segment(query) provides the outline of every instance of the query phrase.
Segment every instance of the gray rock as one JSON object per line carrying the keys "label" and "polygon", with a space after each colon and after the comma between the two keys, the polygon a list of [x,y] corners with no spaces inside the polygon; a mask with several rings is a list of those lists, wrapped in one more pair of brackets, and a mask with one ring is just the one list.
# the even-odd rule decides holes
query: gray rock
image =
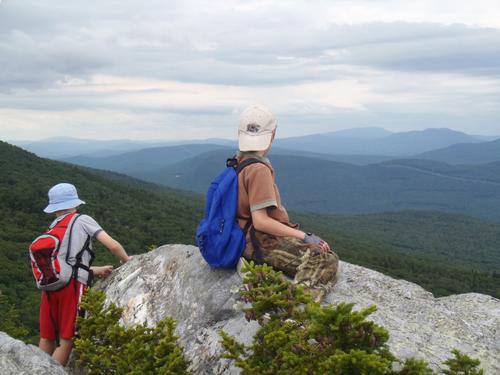
{"label": "gray rock", "polygon": [[45,353],[33,345],[27,345],[21,341],[15,339],[3,332],[0,332],[0,374],[5,375],[62,375],[67,374],[66,370],[57,362]]}
{"label": "gray rock", "polygon": [[443,361],[451,357],[451,349],[456,348],[464,353],[481,360],[481,366],[489,374],[500,374],[500,300],[487,295],[472,293],[436,298],[429,292],[417,285],[404,280],[397,280],[372,270],[341,261],[341,275],[333,290],[324,301],[328,303],[350,302],[361,308],[373,305],[377,305],[377,311],[370,316],[373,321],[385,327],[390,333],[389,345],[398,358],[416,357],[426,360],[436,371],[441,366]]}
{"label": "gray rock", "polygon": [[[236,290],[241,284],[241,278],[233,271],[213,270],[203,260],[197,247],[182,245],[167,245],[147,254],[136,256],[133,260],[120,268],[100,286],[105,289],[108,300],[124,308],[123,323],[127,325],[141,323],[153,325],[166,316],[172,316],[177,322],[177,333],[191,363],[190,370],[198,374],[236,374],[240,372],[227,361],[220,358],[221,350],[219,331],[224,330],[241,342],[249,344],[259,326],[254,322],[246,322],[242,312],[234,308],[238,296]],[[337,303],[343,301],[355,303],[355,309],[377,304],[378,311],[371,316],[373,320],[387,328],[390,333],[389,346],[398,357],[414,356],[427,360],[435,370],[450,354],[451,349],[456,348],[472,356],[480,359],[487,374],[500,374],[500,300],[482,294],[466,294],[437,298],[417,285],[403,280],[397,280],[374,271],[341,261],[341,273],[339,279],[326,299],[326,303]]]}

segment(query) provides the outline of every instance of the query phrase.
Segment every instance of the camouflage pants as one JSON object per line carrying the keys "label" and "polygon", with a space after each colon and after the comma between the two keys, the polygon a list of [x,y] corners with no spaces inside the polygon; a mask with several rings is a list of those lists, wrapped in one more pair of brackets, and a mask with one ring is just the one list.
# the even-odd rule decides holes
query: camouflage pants
{"label": "camouflage pants", "polygon": [[299,283],[309,288],[317,288],[335,280],[338,269],[339,258],[335,253],[322,251],[319,245],[307,244],[301,241],[291,237],[278,237],[257,231],[254,231],[253,238],[248,240],[244,255],[247,260],[252,260],[258,264],[266,263],[275,269],[281,271],[286,275],[294,279],[294,283]]}

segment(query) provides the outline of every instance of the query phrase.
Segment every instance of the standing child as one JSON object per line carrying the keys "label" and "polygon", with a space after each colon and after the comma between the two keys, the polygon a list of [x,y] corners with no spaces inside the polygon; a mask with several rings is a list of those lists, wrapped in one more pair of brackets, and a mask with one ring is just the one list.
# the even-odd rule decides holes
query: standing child
{"label": "standing child", "polygon": [[[30,253],[33,271],[38,287],[43,290],[40,309],[40,338],[39,347],[63,365],[66,365],[72,350],[76,319],[79,312],[79,304],[92,276],[105,277],[109,276],[113,269],[110,265],[98,267],[90,267],[93,258],[92,245],[92,240],[97,239],[124,263],[132,259],[127,254],[122,245],[107,234],[94,219],[87,215],[81,215],[77,213],[78,206],[85,203],[79,199],[75,186],[67,183],[60,183],[51,188],[48,193],[49,199],[49,204],[43,211],[47,213],[54,213],[56,217],[47,233],[37,238],[30,247]],[[56,344],[59,338],[59,346]]]}
{"label": "standing child", "polygon": [[241,115],[239,129],[239,153],[237,158],[239,162],[248,159],[256,159],[261,162],[248,165],[238,176],[238,206],[237,215],[241,229],[247,230],[247,246],[244,253],[244,258],[260,263],[266,263],[294,278],[294,282],[302,284],[308,288],[318,301],[322,300],[326,292],[325,285],[335,279],[338,268],[339,257],[330,249],[328,244],[316,235],[299,230],[297,224],[292,224],[289,220],[288,214],[281,202],[279,191],[275,183],[274,169],[266,156],[271,148],[276,132],[277,122],[274,116],[267,108],[253,105],[247,108]]}

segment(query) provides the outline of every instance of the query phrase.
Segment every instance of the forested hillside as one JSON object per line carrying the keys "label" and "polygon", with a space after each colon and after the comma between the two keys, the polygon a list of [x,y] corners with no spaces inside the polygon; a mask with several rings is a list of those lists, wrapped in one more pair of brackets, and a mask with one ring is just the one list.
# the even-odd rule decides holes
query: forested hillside
{"label": "forested hillside", "polygon": [[[39,293],[36,288],[27,262],[28,243],[47,228],[53,217],[42,212],[47,203],[47,189],[59,182],[71,182],[77,186],[81,197],[87,202],[80,210],[91,215],[113,236],[122,242],[131,254],[145,252],[153,245],[172,243],[192,243],[195,227],[202,214],[202,200],[200,196],[153,185],[121,175],[100,171],[95,171],[37,157],[16,147],[0,142],[0,270],[0,290],[4,297],[0,298],[0,324],[14,315],[5,313],[13,305],[20,314],[20,322],[29,328],[32,339],[37,336]],[[500,242],[500,225],[463,216],[430,212],[403,212],[353,216],[330,216],[314,214],[293,213],[292,218],[302,224],[303,228],[317,232],[330,242],[343,260],[382,271],[386,274],[416,282],[439,295],[475,291],[500,296],[500,277],[495,271],[500,268],[498,249]],[[97,264],[116,262],[109,253],[98,247]]]}
{"label": "forested hillside", "polygon": [[446,162],[452,164],[476,164],[496,162],[500,161],[500,138],[491,142],[455,144],[445,148],[430,151],[416,156],[417,158],[435,160]]}

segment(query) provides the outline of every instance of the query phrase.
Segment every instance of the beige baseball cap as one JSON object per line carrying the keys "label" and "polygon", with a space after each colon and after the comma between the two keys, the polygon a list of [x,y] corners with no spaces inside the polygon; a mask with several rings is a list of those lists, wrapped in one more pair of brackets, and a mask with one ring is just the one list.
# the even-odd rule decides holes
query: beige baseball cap
{"label": "beige baseball cap", "polygon": [[272,135],[277,126],[277,122],[273,113],[266,107],[259,105],[253,105],[246,108],[242,113],[240,117],[239,132],[239,151],[262,151],[267,149],[270,145],[272,139]]}

